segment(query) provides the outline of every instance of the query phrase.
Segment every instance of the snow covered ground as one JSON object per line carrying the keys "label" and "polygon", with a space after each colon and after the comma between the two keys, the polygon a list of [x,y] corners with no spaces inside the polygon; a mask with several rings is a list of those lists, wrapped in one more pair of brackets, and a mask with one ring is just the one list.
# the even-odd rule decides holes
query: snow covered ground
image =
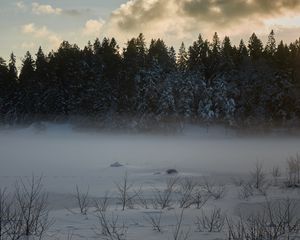
{"label": "snow covered ground", "polygon": [[[137,191],[141,186],[146,199],[152,199],[156,189],[163,188],[171,177],[164,172],[168,169],[175,169],[180,173],[176,175],[182,179],[189,177],[196,181],[203,182],[204,177],[217,185],[225,185],[225,197],[217,200],[210,198],[200,211],[193,206],[184,211],[182,232],[189,232],[189,239],[226,239],[226,230],[217,233],[197,232],[195,221],[197,216],[201,216],[202,210],[207,212],[217,207],[230,216],[236,216],[239,208],[246,209],[257,204],[264,202],[266,198],[260,193],[255,194],[248,199],[241,199],[239,195],[241,187],[233,184],[232,178],[248,179],[250,171],[254,169],[255,164],[258,160],[263,163],[264,169],[270,179],[270,174],[274,166],[279,166],[282,172],[282,176],[286,176],[286,158],[294,156],[299,152],[300,138],[287,136],[243,137],[238,136],[234,131],[223,128],[204,128],[189,126],[182,134],[174,136],[131,134],[87,133],[74,131],[70,125],[45,124],[45,128],[41,130],[34,126],[18,129],[1,129],[0,134],[0,187],[12,186],[17,178],[33,175],[43,175],[43,182],[45,190],[49,193],[49,199],[51,210],[51,217],[56,220],[48,232],[48,238],[55,239],[66,239],[72,235],[72,239],[103,239],[98,234],[99,224],[92,200],[87,215],[80,215],[74,196],[76,184],[83,191],[89,190],[90,199],[100,199],[108,192],[112,200],[107,214],[108,218],[114,216],[119,216],[119,221],[125,223],[127,231],[126,239],[137,240],[142,238],[146,240],[159,239],[174,239],[172,235],[176,228],[176,222],[181,212],[175,199],[179,198],[174,195],[174,202],[171,207],[163,210],[161,221],[162,232],[154,232],[151,225],[146,219],[147,214],[157,214],[161,211],[150,205],[148,210],[137,204],[132,208],[122,211],[117,198],[116,183],[121,182],[125,172]],[[298,190],[288,189],[277,187],[272,187],[267,190],[269,199],[279,199],[287,197],[299,200],[300,194]],[[115,162],[122,163],[123,167],[110,167]]]}

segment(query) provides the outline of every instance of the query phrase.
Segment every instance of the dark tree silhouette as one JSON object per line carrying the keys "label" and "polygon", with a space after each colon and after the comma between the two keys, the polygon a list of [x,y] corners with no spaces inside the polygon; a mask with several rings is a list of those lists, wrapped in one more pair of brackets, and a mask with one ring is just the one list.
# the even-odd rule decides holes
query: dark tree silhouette
{"label": "dark tree silhouette", "polygon": [[66,41],[62,42],[58,50],[45,54],[40,46],[34,58],[28,51],[23,59],[19,76],[16,66],[16,58],[12,52],[8,64],[0,57],[0,123],[17,124],[31,123],[35,121],[48,121],[67,120],[77,117],[95,121],[101,126],[108,124],[118,126],[121,122],[119,117],[134,118],[141,128],[147,118],[153,123],[190,121],[202,123],[220,122],[230,124],[278,123],[282,124],[291,123],[298,124],[300,115],[300,39],[288,45],[281,40],[277,46],[274,31],[271,31],[265,46],[254,32],[246,45],[242,39],[238,46],[234,46],[228,36],[221,40],[216,32],[210,42],[200,35],[188,48],[182,43],[177,55],[174,47],[168,47],[162,39],[152,39],[148,48],[143,34],[129,40],[121,52],[115,38],[96,39],[93,43],[89,42],[83,49]]}

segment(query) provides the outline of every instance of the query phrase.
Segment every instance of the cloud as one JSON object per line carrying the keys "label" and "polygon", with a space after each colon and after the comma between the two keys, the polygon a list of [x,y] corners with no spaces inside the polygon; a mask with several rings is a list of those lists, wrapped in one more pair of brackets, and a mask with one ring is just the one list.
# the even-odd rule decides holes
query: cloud
{"label": "cloud", "polygon": [[27,10],[27,6],[25,5],[23,1],[19,1],[21,2],[16,2],[15,4],[18,9],[23,11]]}
{"label": "cloud", "polygon": [[130,38],[140,33],[144,33],[147,39],[152,38],[163,37],[166,41],[168,37],[173,40],[178,39],[184,40],[191,37],[189,31],[185,31],[186,19],[178,16],[178,5],[176,0],[131,0],[124,4],[114,11],[113,11],[104,28],[105,35],[116,37],[120,41],[125,42]]}
{"label": "cloud", "polygon": [[300,0],[239,0],[129,0],[126,4],[122,4],[119,9],[118,9],[112,13],[112,19],[116,19],[119,27],[130,30],[140,25],[143,25],[158,21],[166,17],[169,17],[170,13],[176,18],[179,17],[183,18],[199,20],[203,22],[212,23],[217,26],[234,24],[238,21],[254,16],[263,17],[271,17],[291,11],[295,12],[300,9]]}
{"label": "cloud", "polygon": [[42,5],[38,3],[34,2],[33,4],[32,2],[32,12],[37,15],[45,15],[43,14],[49,15],[53,14],[54,15],[59,15],[64,11],[60,8],[55,8],[50,5]]}
{"label": "cloud", "polygon": [[258,33],[269,30],[269,26],[265,22],[269,19],[277,18],[283,16],[299,15],[300,5],[300,0],[203,0],[129,0],[127,3],[123,4],[111,14],[110,18],[105,27],[108,33],[118,36],[129,37],[140,32],[142,32],[151,37],[163,37],[174,42],[175,38],[183,40],[193,38],[201,32],[205,35],[212,35],[214,31],[218,31],[222,35],[231,35],[238,36],[249,34],[254,31]]}
{"label": "cloud", "polygon": [[82,32],[85,36],[99,36],[103,27],[105,23],[104,20],[100,19],[101,20],[97,20],[89,19],[85,24],[85,26]]}
{"label": "cloud", "polygon": [[28,50],[31,49],[29,50],[34,49],[35,45],[35,43],[31,42],[24,42],[21,44],[21,48],[27,50]]}
{"label": "cloud", "polygon": [[55,48],[59,47],[59,46],[62,41],[62,39],[55,33],[51,31],[50,32],[46,26],[38,27],[33,23],[28,23],[30,24],[23,25],[22,28],[22,32],[25,34],[30,34],[34,37],[38,39],[42,39],[47,41],[50,45],[50,47]]}
{"label": "cloud", "polygon": [[[195,18],[202,21],[213,21],[217,25],[229,25],[234,24],[240,21],[254,16],[263,18],[268,17],[272,17],[280,15],[285,13],[288,11],[296,11],[300,9],[300,1],[296,0],[252,0],[187,0],[179,1],[180,9],[180,14],[190,17]],[[214,9],[218,9],[218,11],[214,11]]]}
{"label": "cloud", "polygon": [[[84,15],[89,15],[92,11],[92,10],[88,8],[84,9],[65,9],[54,7],[48,4],[43,5],[36,2],[33,2],[31,5],[31,11],[36,15],[64,15],[74,17],[76,17]],[[14,3],[14,4],[19,10],[26,11],[28,10],[29,6],[22,1]]]}
{"label": "cloud", "polygon": [[50,5],[42,5],[38,3],[34,2],[33,4],[32,2],[32,12],[38,15],[48,14],[59,15],[65,15],[75,17],[80,16],[85,14],[89,14],[91,11],[91,9],[66,9],[56,8]]}
{"label": "cloud", "polygon": [[122,3],[121,7],[112,13],[112,19],[116,20],[120,28],[128,30],[134,29],[138,27],[142,27],[152,22],[155,22],[160,19],[165,17],[164,16],[169,13],[168,4],[172,1],[168,0],[162,0],[158,1],[148,0],[132,0],[123,5]]}
{"label": "cloud", "polygon": [[22,28],[22,32],[25,33],[33,33],[35,31],[35,27],[33,23],[31,23],[29,24],[23,25]]}

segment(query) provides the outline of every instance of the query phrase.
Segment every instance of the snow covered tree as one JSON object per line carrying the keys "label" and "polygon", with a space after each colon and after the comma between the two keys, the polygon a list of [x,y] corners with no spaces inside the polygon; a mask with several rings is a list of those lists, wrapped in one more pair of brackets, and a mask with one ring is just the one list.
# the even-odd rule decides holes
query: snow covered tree
{"label": "snow covered tree", "polygon": [[170,73],[165,79],[163,85],[162,83],[162,88],[160,91],[160,97],[158,103],[158,109],[157,114],[160,119],[171,119],[176,113],[176,108],[173,90],[174,86],[173,82],[175,77],[174,74]]}
{"label": "snow covered tree", "polygon": [[188,60],[188,54],[185,47],[184,43],[182,42],[179,50],[177,60],[177,64],[179,71],[184,72],[187,70]]}
{"label": "snow covered tree", "polygon": [[193,117],[193,113],[194,93],[194,78],[195,76],[190,74],[186,74],[181,76],[178,88],[179,92],[178,105],[178,111],[179,115],[187,119],[191,119]]}
{"label": "snow covered tree", "polygon": [[229,81],[230,76],[231,77],[229,73],[224,74],[219,74],[215,76],[212,80],[212,84],[208,87],[207,85],[203,87],[203,96],[200,100],[198,106],[198,116],[206,122],[218,121],[222,121],[233,122],[235,113],[236,109],[236,106],[234,98],[234,88]]}
{"label": "snow covered tree", "polygon": [[187,121],[201,120],[206,122],[247,123],[265,121],[272,124],[274,121],[283,123],[291,119],[300,119],[300,38],[288,45],[280,41],[277,47],[274,31],[271,31],[265,47],[254,32],[250,38],[247,47],[242,39],[237,47],[233,45],[227,35],[222,42],[216,32],[211,41],[206,40],[200,35],[187,49],[182,42],[177,56],[174,48],[169,46],[161,39],[153,39],[148,48],[143,34],[129,40],[121,53],[115,39],[104,38],[102,42],[98,39],[81,49],[75,44],[63,41],[58,50],[45,54],[40,47],[34,60],[28,51],[22,62],[21,71],[18,77],[16,58],[12,53],[7,65],[0,57],[0,111],[2,120],[13,124],[41,120],[67,119],[73,116],[83,116],[105,122],[112,121],[114,116],[125,115],[141,118],[146,117],[155,121],[170,118],[183,119]]}
{"label": "snow covered tree", "polygon": [[152,115],[158,112],[159,103],[160,95],[160,87],[163,82],[163,69],[159,66],[158,62],[154,61],[152,66],[146,70],[142,70],[141,72],[137,74],[136,78],[137,86],[137,91],[136,108],[138,115],[142,117],[146,115]]}

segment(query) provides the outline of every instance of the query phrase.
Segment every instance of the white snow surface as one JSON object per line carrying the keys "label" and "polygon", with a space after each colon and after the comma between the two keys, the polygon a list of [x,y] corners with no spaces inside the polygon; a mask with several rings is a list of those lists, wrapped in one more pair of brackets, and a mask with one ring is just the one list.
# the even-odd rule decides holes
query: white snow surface
{"label": "white snow surface", "polygon": [[[130,180],[138,190],[141,185],[145,194],[150,197],[154,188],[158,188],[164,185],[169,176],[164,172],[168,169],[176,169],[181,177],[199,177],[206,176],[216,182],[227,185],[227,193],[225,198],[221,200],[209,200],[204,209],[208,211],[215,206],[221,207],[223,211],[233,214],[239,206],[259,203],[265,199],[261,196],[256,196],[247,201],[239,199],[236,187],[231,184],[231,178],[237,176],[247,177],[254,167],[257,160],[263,162],[265,171],[270,173],[273,166],[279,165],[285,172],[286,158],[297,154],[300,150],[300,138],[296,137],[282,136],[247,137],[238,135],[234,131],[219,127],[209,128],[203,127],[187,126],[184,132],[176,135],[138,134],[91,132],[87,133],[75,131],[70,124],[57,124],[43,123],[43,129],[34,125],[27,128],[11,129],[0,129],[0,187],[11,186],[17,178],[35,175],[43,175],[43,181],[45,189],[49,194],[51,214],[55,221],[48,234],[48,239],[67,239],[67,235],[73,234],[73,239],[101,239],[95,232],[97,222],[94,211],[90,209],[87,216],[79,215],[73,196],[76,184],[83,190],[89,188],[91,197],[102,198],[108,191],[112,197],[116,197],[116,183],[127,173]],[[163,233],[154,232],[145,219],[145,212],[158,210],[138,208],[121,211],[118,205],[109,207],[109,214],[119,215],[128,227],[127,239],[133,240],[172,239],[172,231],[179,212],[178,208],[163,210]],[[191,239],[224,239],[225,233],[199,233],[194,228],[195,217],[202,211],[191,208],[184,212],[184,229],[189,230]],[[297,191],[276,189],[269,194],[277,198],[287,196],[298,199],[300,195]],[[123,167],[110,167],[114,162],[119,162]]]}

